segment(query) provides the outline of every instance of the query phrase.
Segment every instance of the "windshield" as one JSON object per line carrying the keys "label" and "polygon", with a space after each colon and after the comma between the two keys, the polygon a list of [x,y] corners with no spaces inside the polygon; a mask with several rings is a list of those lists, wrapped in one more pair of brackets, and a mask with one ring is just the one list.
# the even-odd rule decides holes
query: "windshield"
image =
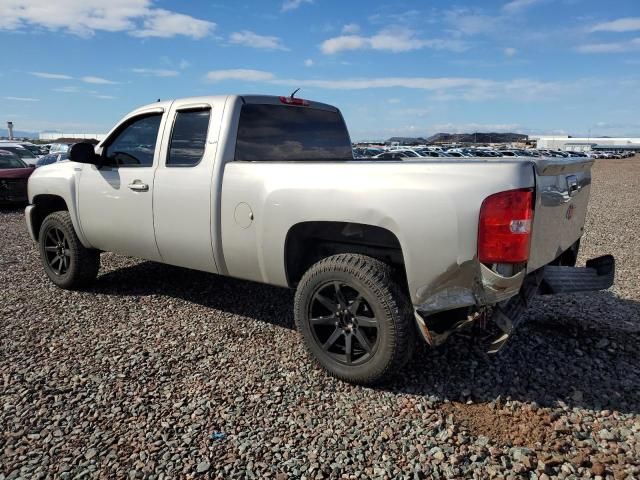
{"label": "windshield", "polygon": [[20,147],[6,147],[2,146],[2,150],[6,150],[16,154],[21,158],[25,158],[34,159],[35,157],[30,151],[24,148]]}
{"label": "windshield", "polygon": [[0,152],[0,169],[26,168],[26,164],[15,155],[10,153]]}
{"label": "windshield", "polygon": [[265,104],[244,104],[241,110],[238,129],[235,157],[235,161],[318,161],[353,160],[351,144],[345,124],[339,112],[313,108]]}
{"label": "windshield", "polygon": [[43,153],[40,147],[35,145],[27,144],[23,144],[22,147],[28,150],[35,155],[42,155]]}
{"label": "windshield", "polygon": [[70,145],[68,144],[53,144],[49,152],[49,153],[60,152],[66,152],[70,149]]}
{"label": "windshield", "polygon": [[38,167],[55,163],[58,161],[58,157],[62,154],[56,153],[54,154],[49,154],[44,156],[37,160],[36,165],[36,167]]}

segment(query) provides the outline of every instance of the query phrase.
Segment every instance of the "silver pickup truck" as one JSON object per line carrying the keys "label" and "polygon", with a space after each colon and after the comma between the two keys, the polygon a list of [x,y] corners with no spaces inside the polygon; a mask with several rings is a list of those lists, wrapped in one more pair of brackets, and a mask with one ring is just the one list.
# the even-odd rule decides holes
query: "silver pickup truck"
{"label": "silver pickup truck", "polygon": [[70,151],[70,160],[38,169],[30,178],[26,222],[31,236],[38,244],[45,272],[57,286],[70,289],[84,287],[97,277],[101,252],[108,251],[188,268],[295,289],[295,322],[311,355],[330,373],[344,380],[364,384],[379,381],[401,367],[411,355],[417,336],[434,346],[465,325],[488,324],[496,333],[489,350],[496,351],[507,339],[533,294],[605,289],[613,284],[614,258],[608,255],[589,261],[583,269],[574,267],[583,230],[591,182],[590,159],[469,159],[353,160],[350,138],[340,111],[333,106],[291,97],[236,95],[192,98],[160,102],[139,108],[126,115],[97,147],[77,143]]}

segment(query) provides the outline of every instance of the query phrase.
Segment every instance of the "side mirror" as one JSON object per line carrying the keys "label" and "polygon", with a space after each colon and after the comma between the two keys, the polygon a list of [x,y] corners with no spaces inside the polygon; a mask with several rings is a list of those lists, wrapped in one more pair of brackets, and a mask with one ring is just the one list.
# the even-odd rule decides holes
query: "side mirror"
{"label": "side mirror", "polygon": [[101,162],[99,156],[95,154],[94,146],[91,143],[77,143],[72,146],[69,152],[69,160],[75,162],[87,164],[91,164],[99,166]]}

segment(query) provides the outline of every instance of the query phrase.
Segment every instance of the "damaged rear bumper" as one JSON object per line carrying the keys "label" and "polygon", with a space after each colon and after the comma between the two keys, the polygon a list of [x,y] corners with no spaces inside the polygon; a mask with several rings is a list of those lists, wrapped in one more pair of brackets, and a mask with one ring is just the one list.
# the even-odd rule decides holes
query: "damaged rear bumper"
{"label": "damaged rear bumper", "polygon": [[[416,322],[423,337],[428,344],[436,346],[444,342],[448,336],[463,327],[480,319],[491,321],[497,326],[500,332],[490,343],[488,353],[496,353],[506,342],[520,321],[532,298],[537,294],[541,295],[605,290],[613,285],[615,273],[615,259],[611,254],[588,260],[585,267],[548,265],[527,275],[523,271],[511,277],[502,277],[481,264],[482,284],[473,289],[446,289],[430,298],[428,302],[415,309]],[[437,331],[430,322],[435,313],[474,306],[481,308],[492,305],[491,309],[468,315],[451,323],[447,329]],[[469,303],[473,298],[475,303]]]}

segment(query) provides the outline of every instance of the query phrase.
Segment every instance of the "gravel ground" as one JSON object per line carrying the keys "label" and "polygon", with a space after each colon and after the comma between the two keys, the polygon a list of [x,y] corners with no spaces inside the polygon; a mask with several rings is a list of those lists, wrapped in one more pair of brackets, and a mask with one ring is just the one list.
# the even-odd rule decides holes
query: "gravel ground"
{"label": "gravel ground", "polygon": [[0,400],[0,478],[197,478],[453,478],[640,478],[640,250],[637,235],[640,230],[640,157],[632,159],[600,161],[594,168],[595,181],[581,259],[614,252],[618,262],[616,287],[610,292],[536,299],[526,322],[498,357],[488,358],[470,338],[455,337],[443,349],[419,349],[413,362],[392,383],[378,388],[357,387],[331,379],[308,360],[292,324],[292,292],[104,253],[99,280],[89,292],[61,291],[46,280],[35,249],[26,234],[21,210],[0,209]]}

